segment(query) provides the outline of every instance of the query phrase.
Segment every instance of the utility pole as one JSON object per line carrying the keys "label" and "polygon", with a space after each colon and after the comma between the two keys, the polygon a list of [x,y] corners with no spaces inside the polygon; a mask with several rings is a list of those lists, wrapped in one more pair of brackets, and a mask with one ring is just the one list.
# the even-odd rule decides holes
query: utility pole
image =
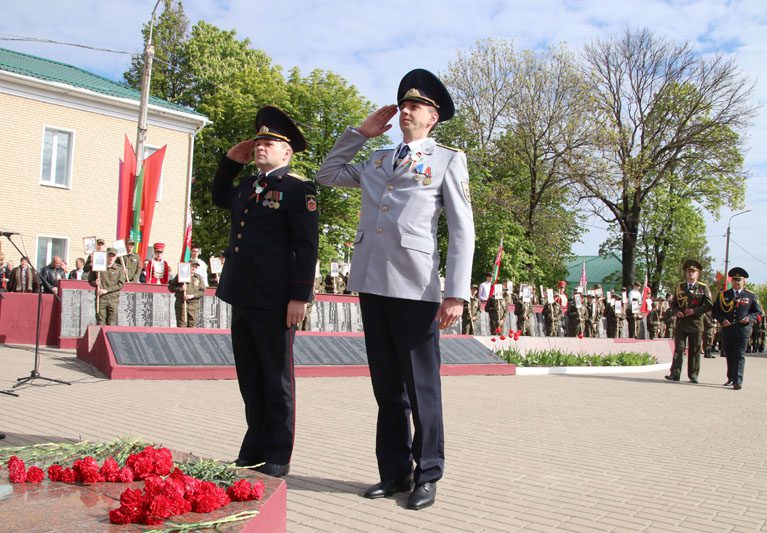
{"label": "utility pole", "polygon": [[726,233],[726,247],[724,265],[724,283],[723,290],[727,290],[729,282],[728,270],[729,256],[729,250],[730,236],[731,232],[730,225],[733,218],[737,216],[752,211],[749,209],[734,214],[729,218]]}
{"label": "utility pole", "polygon": [[137,173],[141,169],[143,161],[143,154],[147,128],[147,116],[148,100],[150,91],[151,75],[154,52],[154,47],[152,43],[153,31],[157,8],[162,0],[157,0],[152,12],[148,36],[145,43],[144,52],[144,68],[142,78],[142,82],[136,145],[136,151]]}

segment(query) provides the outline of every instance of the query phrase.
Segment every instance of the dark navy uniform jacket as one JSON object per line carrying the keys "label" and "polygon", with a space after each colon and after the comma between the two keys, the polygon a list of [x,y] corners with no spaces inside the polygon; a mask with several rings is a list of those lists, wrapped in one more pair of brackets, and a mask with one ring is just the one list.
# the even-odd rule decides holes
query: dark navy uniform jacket
{"label": "dark navy uniform jacket", "polygon": [[[274,170],[267,177],[243,176],[237,185],[232,184],[244,166],[224,156],[219,165],[212,187],[212,197],[215,205],[230,210],[232,223],[228,248],[225,253],[225,261],[216,295],[227,303],[253,308],[281,310],[285,308],[289,300],[309,301],[312,297],[318,245],[318,222],[316,186],[312,181],[289,172],[289,166]],[[258,185],[264,189],[257,193]]]}
{"label": "dark navy uniform jacket", "polygon": [[[732,325],[721,331],[734,335],[750,336],[752,331],[752,326],[756,322],[756,318],[762,311],[756,294],[743,288],[736,300],[733,288],[727,290],[718,294],[712,309],[712,313],[715,319],[721,323],[726,319],[730,321]],[[748,317],[751,320],[746,324],[741,324],[740,320]]]}

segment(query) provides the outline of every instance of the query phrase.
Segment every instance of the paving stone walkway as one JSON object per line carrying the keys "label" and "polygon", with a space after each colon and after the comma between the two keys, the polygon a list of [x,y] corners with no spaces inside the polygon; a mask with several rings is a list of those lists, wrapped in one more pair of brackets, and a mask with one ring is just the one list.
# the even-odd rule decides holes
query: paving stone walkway
{"label": "paving stone walkway", "polygon": [[[446,476],[438,485],[437,504],[418,513],[405,509],[406,495],[372,501],[360,497],[366,486],[377,481],[374,453],[375,406],[368,378],[302,378],[297,381],[298,407],[297,438],[288,486],[288,531],[577,531],[767,531],[767,358],[748,357],[744,387],[740,392],[724,387],[725,359],[703,359],[699,384],[665,382],[662,372],[619,375],[480,376],[443,378],[446,440]],[[173,448],[220,459],[234,459],[245,427],[240,398],[235,381],[108,381],[77,360],[71,351],[44,349],[41,375],[73,381],[71,386],[37,383],[19,388],[20,398],[0,395],[0,430],[8,434],[0,447],[67,439],[109,440],[122,435],[138,435]],[[10,388],[17,377],[28,375],[33,363],[33,347],[0,345],[0,389]],[[4,509],[0,500],[0,530]]]}

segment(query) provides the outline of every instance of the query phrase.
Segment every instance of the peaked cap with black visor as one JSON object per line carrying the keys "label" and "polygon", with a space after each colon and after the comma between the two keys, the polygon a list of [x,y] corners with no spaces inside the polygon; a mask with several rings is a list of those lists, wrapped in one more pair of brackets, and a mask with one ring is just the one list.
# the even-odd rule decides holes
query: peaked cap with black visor
{"label": "peaked cap with black visor", "polygon": [[397,101],[400,106],[403,101],[410,100],[428,104],[436,108],[439,116],[438,122],[442,122],[448,120],[453,117],[455,110],[453,101],[449,93],[443,83],[432,73],[424,69],[414,69],[406,74],[402,79],[400,83],[397,95]]}
{"label": "peaked cap with black visor", "polygon": [[270,105],[262,108],[258,111],[256,118],[256,125],[257,133],[254,139],[269,139],[287,142],[291,147],[294,153],[301,152],[307,148],[307,143],[302,133],[298,127],[283,111],[276,107]]}

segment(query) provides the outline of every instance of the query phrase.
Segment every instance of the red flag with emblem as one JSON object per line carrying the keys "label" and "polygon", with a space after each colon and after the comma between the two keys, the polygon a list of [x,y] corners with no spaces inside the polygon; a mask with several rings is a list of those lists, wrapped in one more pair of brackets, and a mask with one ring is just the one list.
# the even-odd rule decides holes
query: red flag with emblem
{"label": "red flag with emblem", "polygon": [[495,259],[492,278],[492,282],[489,291],[488,298],[492,297],[494,292],[494,287],[497,281],[501,264],[502,257],[503,253],[503,237],[500,242],[498,251]]}

